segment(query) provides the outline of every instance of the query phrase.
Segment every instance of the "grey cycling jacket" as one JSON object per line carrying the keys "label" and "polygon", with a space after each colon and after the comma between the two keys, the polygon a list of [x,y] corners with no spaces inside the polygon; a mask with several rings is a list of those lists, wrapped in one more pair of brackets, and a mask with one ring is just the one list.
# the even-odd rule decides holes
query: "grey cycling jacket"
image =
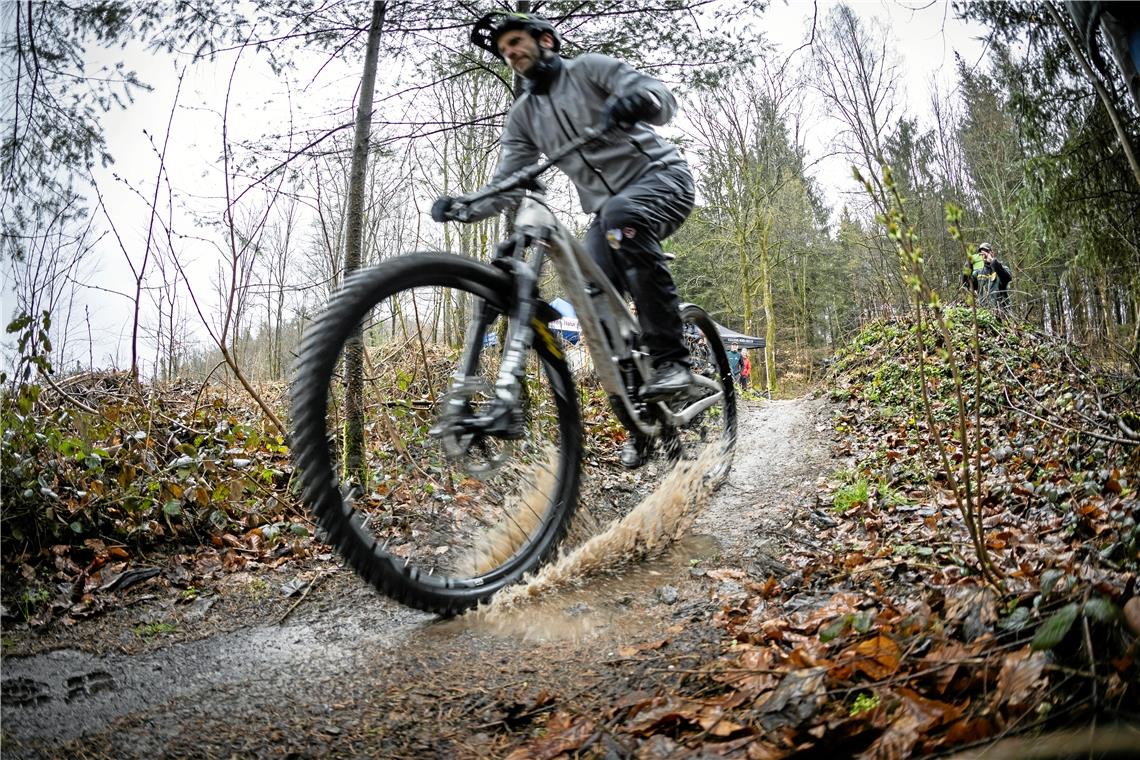
{"label": "grey cycling jacket", "polygon": [[[608,96],[626,94],[641,89],[650,91],[661,103],[661,110],[651,123],[662,126],[673,116],[676,106],[673,96],[661,82],[637,71],[623,62],[601,54],[592,53],[565,60],[546,93],[526,92],[511,107],[502,134],[499,162],[491,183],[496,182],[537,161],[541,154],[550,155],[579,135],[585,127],[600,126]],[[596,213],[608,199],[651,169],[686,163],[676,147],[658,135],[646,124],[640,122],[627,131],[616,130],[586,147],[570,154],[556,164],[569,177],[577,188],[583,209],[588,213]],[[522,190],[481,200],[469,207],[470,220],[488,217],[518,202],[522,195]]]}

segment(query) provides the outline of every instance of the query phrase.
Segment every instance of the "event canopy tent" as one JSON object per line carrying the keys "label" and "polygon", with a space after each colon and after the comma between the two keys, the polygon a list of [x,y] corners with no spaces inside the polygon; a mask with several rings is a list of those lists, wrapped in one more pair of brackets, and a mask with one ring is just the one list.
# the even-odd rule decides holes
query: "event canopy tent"
{"label": "event canopy tent", "polygon": [[766,343],[764,338],[746,335],[730,329],[714,322],[727,348],[736,345],[742,349],[760,349],[765,347]]}
{"label": "event canopy tent", "polygon": [[564,340],[572,344],[577,344],[580,339],[580,326],[573,306],[563,298],[557,297],[549,304],[562,315],[560,319],[551,323],[551,328]]}
{"label": "event canopy tent", "polygon": [[[551,328],[564,340],[572,344],[577,344],[580,339],[580,326],[573,306],[566,300],[559,297],[550,302],[563,318],[551,323]],[[726,346],[736,345],[743,349],[757,349],[766,346],[763,338],[749,336],[730,329],[714,322]]]}

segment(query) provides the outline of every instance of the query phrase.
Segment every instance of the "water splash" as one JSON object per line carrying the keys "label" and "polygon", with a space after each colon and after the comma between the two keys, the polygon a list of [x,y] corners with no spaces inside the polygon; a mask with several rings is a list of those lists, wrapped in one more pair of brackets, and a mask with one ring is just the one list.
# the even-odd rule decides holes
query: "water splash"
{"label": "water splash", "polygon": [[602,575],[615,573],[620,568],[658,556],[690,528],[696,516],[706,504],[717,483],[709,474],[717,471],[723,463],[720,445],[709,444],[697,459],[679,462],[663,480],[660,485],[623,518],[612,523],[607,529],[527,578],[523,583],[504,590],[495,596],[489,604],[468,614],[489,623],[559,591],[580,588],[590,580]]}
{"label": "water splash", "polygon": [[515,475],[524,486],[519,494],[503,507],[503,513],[481,536],[477,536],[464,555],[457,560],[456,567],[460,574],[474,576],[489,572],[505,563],[535,532],[549,507],[549,501],[557,480],[555,470],[558,458],[552,448],[546,446],[535,462],[526,470]]}

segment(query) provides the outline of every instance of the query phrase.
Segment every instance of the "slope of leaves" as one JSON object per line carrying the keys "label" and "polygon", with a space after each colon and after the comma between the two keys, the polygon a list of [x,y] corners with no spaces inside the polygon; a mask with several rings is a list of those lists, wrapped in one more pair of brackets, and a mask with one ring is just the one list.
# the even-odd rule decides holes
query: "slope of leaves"
{"label": "slope of leaves", "polygon": [[[745,617],[726,614],[729,631],[755,648],[746,658],[787,667],[825,669],[811,693],[824,697],[812,717],[784,734],[810,742],[863,744],[869,754],[894,756],[937,750],[1035,726],[1077,721],[1091,714],[1124,716],[1136,697],[1136,632],[1123,625],[1122,608],[1134,609],[1138,542],[1136,481],[1140,444],[1135,431],[1140,389],[1132,376],[1092,368],[1067,346],[1024,332],[1022,326],[979,313],[982,351],[973,351],[970,312],[961,308],[948,314],[968,407],[968,445],[963,448],[951,424],[937,426],[957,464],[963,456],[981,463],[980,501],[989,556],[1003,578],[1003,589],[988,588],[978,577],[966,530],[948,490],[921,406],[919,359],[913,321],[897,320],[870,324],[837,359],[833,377],[839,450],[852,456],[855,468],[832,479],[827,493],[836,525],[821,534],[833,551],[822,560],[809,560],[800,570],[815,593],[832,593],[825,604],[790,613],[777,593],[767,603],[787,614],[755,626],[755,607]],[[934,357],[925,370],[936,421],[951,421],[958,415],[950,368]],[[823,740],[812,737],[820,725],[828,727]]]}
{"label": "slope of leaves", "polygon": [[220,548],[232,566],[244,564],[243,557],[281,550],[311,532],[297,502],[288,493],[289,472],[288,450],[280,436],[263,426],[254,412],[214,392],[202,394],[196,385],[150,388],[144,400],[125,376],[103,374],[74,377],[61,383],[69,403],[54,390],[25,385],[1,398],[3,421],[2,463],[3,471],[2,551],[6,602],[18,601],[22,618],[35,617],[52,597],[50,582],[69,587],[79,614],[95,600],[84,595],[131,567],[146,552],[163,546],[200,545]]}
{"label": "slope of leaves", "polygon": [[[609,741],[641,756],[773,758],[804,754],[873,757],[927,756],[994,740],[1003,736],[1089,722],[1136,721],[1140,602],[1137,598],[1137,386],[1134,378],[1090,368],[1068,348],[981,313],[982,356],[973,356],[969,311],[949,314],[958,356],[965,356],[966,401],[981,400],[980,428],[971,413],[968,448],[960,446],[947,425],[943,433],[957,460],[981,446],[983,523],[991,560],[1001,576],[1001,589],[983,583],[964,523],[947,488],[922,410],[914,323],[904,319],[872,323],[839,355],[832,369],[836,453],[848,456],[854,467],[821,480],[816,501],[790,519],[782,567],[767,578],[732,566],[708,570],[715,623],[725,634],[718,653],[683,653],[690,663],[669,674],[659,664],[670,641],[650,642],[625,654],[658,668],[656,692],[627,695],[603,710],[561,707],[543,735],[517,750],[518,757],[578,751],[586,757]],[[956,396],[948,367],[933,359],[926,373],[937,420],[956,419]],[[980,366],[981,396],[974,372]]]}

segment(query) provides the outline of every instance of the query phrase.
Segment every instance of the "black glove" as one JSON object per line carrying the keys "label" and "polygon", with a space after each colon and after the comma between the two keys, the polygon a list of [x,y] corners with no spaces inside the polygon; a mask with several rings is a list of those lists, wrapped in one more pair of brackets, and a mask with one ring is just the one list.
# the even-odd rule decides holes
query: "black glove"
{"label": "black glove", "polygon": [[611,123],[631,126],[636,123],[657,116],[661,110],[661,104],[657,97],[646,90],[638,90],[628,94],[619,96],[611,96],[607,103],[607,120]]}
{"label": "black glove", "polygon": [[456,221],[466,223],[472,221],[472,208],[460,199],[441,195],[433,204],[431,211],[432,220],[439,222]]}
{"label": "black glove", "polygon": [[454,198],[447,196],[440,196],[433,204],[431,208],[431,216],[433,220],[438,223],[442,223],[449,220],[448,213],[454,204]]}

